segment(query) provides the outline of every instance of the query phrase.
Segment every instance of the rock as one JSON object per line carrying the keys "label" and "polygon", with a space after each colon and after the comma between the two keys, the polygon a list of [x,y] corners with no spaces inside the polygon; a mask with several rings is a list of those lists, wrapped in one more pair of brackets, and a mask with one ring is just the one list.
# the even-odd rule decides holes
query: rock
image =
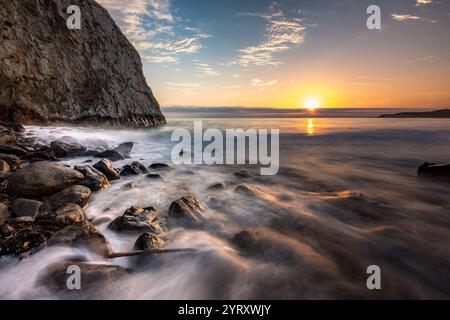
{"label": "rock", "polygon": [[[8,144],[14,142],[16,139],[16,137],[14,133],[9,129],[5,127],[0,125],[0,144]],[[1,90],[0,93],[0,97],[1,99],[2,94]],[[0,103],[0,108],[1,106],[1,101]],[[1,76],[1,72],[0,70],[0,74]],[[0,113],[0,117],[1,119],[1,115]],[[1,84],[0,87],[1,89]],[[1,67],[0,69],[1,71]]]}
{"label": "rock", "polygon": [[0,175],[5,175],[10,172],[10,168],[9,164],[5,161],[4,160],[0,160]]}
{"label": "rock", "polygon": [[59,226],[63,226],[63,227],[77,223],[85,220],[85,214],[83,210],[79,205],[70,203],[61,207],[56,211],[56,215],[54,218],[54,223]]}
{"label": "rock", "polygon": [[145,166],[138,162],[134,162],[129,165],[124,166],[120,173],[121,176],[127,176],[143,174],[147,174],[149,172],[148,171],[145,167]]}
{"label": "rock", "polygon": [[121,231],[150,232],[156,234],[161,234],[162,228],[157,218],[159,213],[154,207],[140,208],[130,207],[132,208],[127,209],[125,213],[110,223],[109,228],[116,231]]}
{"label": "rock", "polygon": [[96,226],[106,223],[110,223],[112,220],[113,219],[109,216],[103,216],[95,218],[92,222],[92,224]]}
{"label": "rock", "polygon": [[14,215],[18,217],[22,217],[26,216],[33,217],[40,213],[44,208],[44,204],[43,203],[39,201],[20,198],[14,202],[14,203],[11,208]]}
{"label": "rock", "polygon": [[158,174],[148,174],[146,177],[153,180],[163,180],[161,176]]}
{"label": "rock", "polygon": [[32,152],[22,157],[22,159],[29,160],[31,161],[29,162],[46,161],[56,161],[58,160],[55,155],[51,152],[47,152],[47,151],[42,150],[40,151]]}
{"label": "rock", "polygon": [[235,188],[235,192],[242,195],[247,196],[254,196],[256,195],[255,191],[254,191],[246,185],[242,184],[243,185],[239,185]]}
{"label": "rock", "polygon": [[208,190],[215,191],[221,191],[226,189],[226,187],[224,183],[216,183],[208,187]]}
{"label": "rock", "polygon": [[170,225],[184,225],[190,227],[195,227],[202,226],[204,222],[204,218],[201,213],[205,210],[204,207],[198,199],[192,195],[188,195],[190,196],[183,197],[173,202],[170,206],[168,214],[169,220]]}
{"label": "rock", "polygon": [[134,146],[134,143],[132,142],[126,142],[121,144],[113,150],[125,155],[129,155],[132,151]]}
{"label": "rock", "polygon": [[45,203],[45,207],[50,211],[55,211],[64,205],[69,203],[76,204],[83,208],[86,206],[91,196],[91,190],[87,187],[80,185],[76,185],[65,189],[51,196],[47,199]]}
{"label": "rock", "polygon": [[0,202],[0,226],[4,224],[10,217],[8,207],[7,208],[6,204]]}
{"label": "rock", "polygon": [[96,163],[93,167],[104,174],[110,182],[111,181],[119,179],[120,179],[120,176],[118,170],[114,169],[112,163],[108,160],[104,159]]}
{"label": "rock", "polygon": [[[21,0],[17,2],[3,1],[0,13],[1,28],[0,91],[0,121],[26,124],[31,123],[47,124],[56,123],[129,127],[145,127],[164,124],[165,120],[160,110],[159,105],[145,79],[139,54],[120,30],[107,11],[94,0],[72,2],[68,0],[50,1]],[[66,11],[71,4],[78,4],[82,13],[82,32],[67,30],[66,23],[69,16]],[[1,141],[4,136],[0,133]]]}
{"label": "rock", "polygon": [[135,182],[128,182],[130,183],[125,183],[127,184],[123,185],[122,189],[132,189],[137,187],[139,185]]}
{"label": "rock", "polygon": [[84,179],[78,183],[81,185],[87,187],[93,191],[98,191],[104,188],[108,188],[110,185],[105,175],[96,169],[89,165],[83,166],[76,166],[75,169],[84,175]]}
{"label": "rock", "polygon": [[2,160],[9,164],[11,170],[15,170],[21,168],[22,161],[16,156],[11,154],[1,154],[0,152],[0,160]]}
{"label": "rock", "polygon": [[156,249],[160,249],[164,247],[164,241],[157,236],[155,234],[146,232],[139,236],[135,243],[134,248],[134,250],[143,250]]}
{"label": "rock", "polygon": [[236,172],[234,174],[236,177],[244,179],[247,179],[251,177],[249,173],[247,171],[243,170],[242,171]]}
{"label": "rock", "polygon": [[166,169],[170,168],[170,166],[166,164],[162,163],[155,163],[151,165],[150,164],[149,169],[154,170],[159,170]]}
{"label": "rock", "polygon": [[17,123],[10,122],[8,123],[4,123],[3,126],[13,131],[18,133],[22,133],[26,131],[24,127],[21,125]]}
{"label": "rock", "polygon": [[86,147],[80,144],[76,143],[68,143],[61,141],[58,140],[56,141],[51,142],[50,147],[50,151],[54,153],[54,155],[58,158],[63,158],[76,156],[86,151]]}
{"label": "rock", "polygon": [[84,176],[79,172],[63,165],[44,161],[33,163],[26,167],[12,174],[9,180],[9,186],[11,191],[15,194],[21,197],[32,198],[37,198],[53,194],[70,186],[77,184],[84,179]]}
{"label": "rock", "polygon": [[101,152],[94,155],[96,158],[105,158],[113,162],[114,162],[126,159],[125,158],[125,156],[119,152],[114,150],[108,150]]}
{"label": "rock", "polygon": [[233,243],[238,247],[243,250],[249,250],[253,248],[257,245],[258,237],[257,233],[249,230],[245,230],[235,235],[233,239]]}
{"label": "rock", "polygon": [[18,146],[9,144],[3,144],[5,145],[0,145],[0,154],[9,154],[14,155],[18,157],[21,157],[27,154],[28,153],[27,150],[24,149]]}
{"label": "rock", "polygon": [[[116,285],[118,281],[130,273],[130,271],[120,266],[105,264],[99,264],[76,261],[64,261],[51,264],[39,275],[38,282],[39,284],[52,290],[84,298],[88,297],[93,298],[97,297],[108,288],[110,288]],[[81,272],[80,290],[69,290],[67,285],[68,279],[68,271],[71,268],[77,268]],[[91,296],[87,295],[89,291],[93,295]]]}
{"label": "rock", "polygon": [[450,179],[450,164],[444,165],[437,165],[433,163],[429,163],[427,162],[423,164],[418,168],[418,176],[420,177],[424,177],[438,179],[443,179],[447,180]]}

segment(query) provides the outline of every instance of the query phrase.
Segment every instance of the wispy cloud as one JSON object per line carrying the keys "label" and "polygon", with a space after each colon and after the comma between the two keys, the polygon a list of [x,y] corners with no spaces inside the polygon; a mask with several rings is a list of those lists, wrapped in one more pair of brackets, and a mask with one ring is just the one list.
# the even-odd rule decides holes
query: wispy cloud
{"label": "wispy cloud", "polygon": [[142,56],[146,61],[158,63],[175,63],[179,61],[177,56],[181,54],[191,54],[195,53],[202,48],[202,40],[210,36],[191,26],[183,26],[183,33],[177,31],[176,25],[182,27],[182,21],[173,14],[170,0],[96,0],[109,11],[126,36],[140,52]]}
{"label": "wispy cloud", "polygon": [[391,14],[392,18],[396,21],[400,21],[417,20],[422,20],[424,19],[418,16],[406,14]]}
{"label": "wispy cloud", "polygon": [[180,83],[176,82],[166,82],[165,84],[169,90],[177,91],[179,93],[186,95],[197,95],[198,93],[197,89],[201,89],[201,85],[197,83],[191,82],[193,83],[188,82],[184,82]]}
{"label": "wispy cloud", "polygon": [[196,63],[197,70],[202,74],[204,74],[210,76],[216,76],[220,74],[219,72],[215,70],[209,65],[205,63]]}
{"label": "wispy cloud", "polygon": [[433,3],[433,0],[417,0],[415,6],[418,6],[425,5]]}
{"label": "wispy cloud", "polygon": [[273,3],[266,13],[242,13],[239,15],[258,17],[266,20],[267,24],[263,40],[258,44],[238,50],[240,55],[236,60],[231,63],[238,64],[246,67],[250,65],[264,66],[271,65],[278,65],[282,63],[274,58],[274,54],[292,48],[293,46],[301,44],[304,40],[304,36],[305,28],[299,18],[287,18],[278,3]]}
{"label": "wispy cloud", "polygon": [[277,84],[278,82],[278,80],[264,81],[256,78],[252,80],[251,85],[252,87],[257,88],[258,91],[264,91],[266,88],[271,87]]}
{"label": "wispy cloud", "polygon": [[450,53],[450,52],[442,52],[432,55],[430,55],[422,57],[421,57],[407,61],[404,63],[411,64],[426,61],[434,59],[442,56],[449,55]]}

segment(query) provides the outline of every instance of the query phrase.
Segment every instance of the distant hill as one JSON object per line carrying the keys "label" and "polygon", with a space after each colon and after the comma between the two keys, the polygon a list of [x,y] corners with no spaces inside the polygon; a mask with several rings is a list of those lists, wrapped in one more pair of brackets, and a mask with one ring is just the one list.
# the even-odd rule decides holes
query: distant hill
{"label": "distant hill", "polygon": [[440,110],[424,112],[407,112],[392,114],[384,114],[379,116],[378,118],[450,118],[450,109],[444,109]]}

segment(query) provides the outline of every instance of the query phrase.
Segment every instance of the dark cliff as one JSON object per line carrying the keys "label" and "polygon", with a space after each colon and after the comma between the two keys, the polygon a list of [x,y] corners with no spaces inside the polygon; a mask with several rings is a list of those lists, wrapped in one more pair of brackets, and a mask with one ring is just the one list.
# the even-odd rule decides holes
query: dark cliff
{"label": "dark cliff", "polygon": [[[139,54],[118,28],[107,11],[93,0],[0,0],[0,121],[17,122],[26,124],[37,123],[50,124],[55,123],[143,127],[164,124],[165,119],[160,110],[159,105],[145,79]],[[68,30],[66,23],[69,16],[66,12],[69,5],[78,5],[81,10],[81,30]]]}

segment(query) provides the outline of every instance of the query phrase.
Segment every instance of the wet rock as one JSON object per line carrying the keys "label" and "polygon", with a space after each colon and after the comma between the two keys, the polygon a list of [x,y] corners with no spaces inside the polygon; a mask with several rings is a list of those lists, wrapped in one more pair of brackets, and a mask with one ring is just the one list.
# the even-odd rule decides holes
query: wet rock
{"label": "wet rock", "polygon": [[139,185],[135,182],[129,182],[122,186],[122,189],[128,189],[126,190],[135,188]]}
{"label": "wet rock", "polygon": [[47,199],[45,203],[45,207],[50,211],[54,211],[66,204],[71,203],[76,204],[83,208],[86,206],[91,196],[91,190],[87,187],[80,185],[76,185],[65,189],[51,196]]}
{"label": "wet rock", "polygon": [[[7,255],[20,255],[22,254],[38,248],[46,244],[47,240],[51,237],[51,231],[46,231],[39,225],[34,222],[31,217],[22,217],[17,219],[7,221],[8,225],[4,225],[0,230],[0,256]],[[23,218],[29,218],[29,221],[23,220]]]}
{"label": "wet rock", "polygon": [[0,144],[6,144],[14,142],[16,140],[16,136],[13,131],[5,127],[0,125]]}
{"label": "wet rock", "polygon": [[170,167],[169,165],[162,163],[154,163],[149,166],[149,169],[154,170],[158,170],[169,169]]}
{"label": "wet rock", "polygon": [[51,142],[50,147],[50,151],[53,152],[56,157],[59,158],[73,157],[78,155],[86,151],[86,147],[80,144],[72,142],[73,143],[69,143],[58,140]]}
{"label": "wet rock", "polygon": [[148,174],[146,177],[153,180],[163,180],[161,176],[158,174]]}
{"label": "wet rock", "polygon": [[9,154],[21,157],[27,154],[28,153],[27,150],[15,145],[10,145],[0,145],[0,154]]}
{"label": "wet rock", "polygon": [[150,232],[156,234],[161,234],[162,228],[157,218],[159,213],[154,207],[140,208],[130,207],[132,208],[127,209],[125,213],[110,223],[109,228],[116,231],[123,231]]}
{"label": "wet rock", "polygon": [[251,189],[251,188],[244,184],[240,185],[239,185],[235,188],[235,192],[242,195],[247,196],[254,196],[256,195],[255,191]]}
{"label": "wet rock", "polygon": [[216,183],[214,184],[209,186],[208,189],[208,190],[215,191],[222,191],[226,189],[226,187],[224,183]]}
{"label": "wet rock", "polygon": [[44,150],[40,150],[38,151],[29,153],[26,155],[22,157],[22,159],[29,160],[31,161],[29,162],[48,161],[56,161],[58,160],[55,155],[51,152],[49,152]]}
{"label": "wet rock", "polygon": [[26,216],[33,217],[38,214],[44,209],[44,205],[42,202],[34,200],[19,198],[14,203],[11,208],[12,211],[14,215],[18,217],[22,217]]}
{"label": "wet rock", "polygon": [[11,154],[4,154],[0,153],[0,160],[2,160],[6,162],[10,166],[11,170],[15,170],[21,168],[22,161],[16,156]]}
{"label": "wet rock", "polygon": [[135,243],[134,248],[134,250],[143,250],[156,249],[160,249],[164,247],[164,241],[157,236],[155,234],[146,232],[139,236]]}
{"label": "wet rock", "polygon": [[[39,275],[38,282],[51,290],[57,291],[76,296],[80,295],[85,298],[89,291],[93,295],[92,298],[99,296],[94,293],[98,290],[99,292],[116,285],[118,281],[130,273],[130,271],[120,266],[105,264],[95,264],[86,262],[74,261],[65,261],[52,264],[47,267],[43,273]],[[82,277],[79,290],[69,290],[67,285],[69,268],[79,268]]]}
{"label": "wet rock", "polygon": [[109,216],[103,216],[95,218],[92,222],[92,224],[96,226],[106,223],[110,223],[112,220],[113,219]]}
{"label": "wet rock", "polygon": [[0,226],[4,224],[10,217],[8,207],[7,208],[6,204],[0,202]]}
{"label": "wet rock", "polygon": [[121,144],[113,150],[125,155],[129,155],[132,151],[134,146],[134,143],[132,142],[126,142]]}
{"label": "wet rock", "polygon": [[251,177],[249,173],[247,171],[243,170],[242,171],[236,172],[233,174],[237,177],[243,179],[247,179]]}
{"label": "wet rock", "polygon": [[126,159],[125,158],[125,156],[121,153],[117,151],[113,150],[106,150],[95,155],[96,158],[104,158],[114,162]]}
{"label": "wet rock", "polygon": [[108,188],[110,185],[105,175],[96,169],[89,165],[83,166],[75,166],[75,170],[79,171],[85,178],[77,184],[87,187],[93,191],[98,191],[104,188]]}
{"label": "wet rock", "polygon": [[56,215],[54,218],[54,223],[59,226],[66,226],[74,224],[85,220],[85,214],[83,210],[79,205],[70,203],[63,206],[56,211]]}
{"label": "wet rock", "polygon": [[138,162],[134,162],[129,165],[124,166],[120,173],[121,176],[129,176],[142,174],[146,174],[149,172],[148,171],[145,167],[145,166]]}
{"label": "wet rock", "polygon": [[120,179],[119,171],[115,169],[112,164],[110,160],[103,159],[95,164],[93,167],[104,174],[109,181]]}
{"label": "wet rock", "polygon": [[170,207],[168,215],[170,225],[184,225],[190,227],[198,227],[204,224],[204,218],[202,215],[202,213],[205,209],[201,202],[193,195],[188,195],[190,196],[183,197],[173,202]]}
{"label": "wet rock", "polygon": [[14,132],[21,133],[25,132],[25,128],[20,124],[19,123],[7,122],[9,123],[4,123],[3,126],[13,131]]}
{"label": "wet rock", "polygon": [[258,240],[258,236],[257,233],[249,230],[245,230],[241,232],[236,234],[233,239],[233,243],[239,248],[242,250],[250,250],[254,248],[257,244]]}
{"label": "wet rock", "polygon": [[4,177],[5,176],[10,172],[10,168],[9,164],[5,161],[4,160],[0,160],[0,177]]}
{"label": "wet rock", "polygon": [[447,180],[450,179],[450,164],[444,165],[437,165],[433,163],[429,163],[427,162],[423,164],[418,168],[418,176],[421,177],[437,179],[443,179]]}
{"label": "wet rock", "polygon": [[26,167],[12,174],[9,179],[9,186],[11,191],[18,196],[28,198],[37,198],[53,194],[70,186],[77,184],[84,179],[84,176],[79,172],[63,165],[44,161],[43,161],[33,163]]}

